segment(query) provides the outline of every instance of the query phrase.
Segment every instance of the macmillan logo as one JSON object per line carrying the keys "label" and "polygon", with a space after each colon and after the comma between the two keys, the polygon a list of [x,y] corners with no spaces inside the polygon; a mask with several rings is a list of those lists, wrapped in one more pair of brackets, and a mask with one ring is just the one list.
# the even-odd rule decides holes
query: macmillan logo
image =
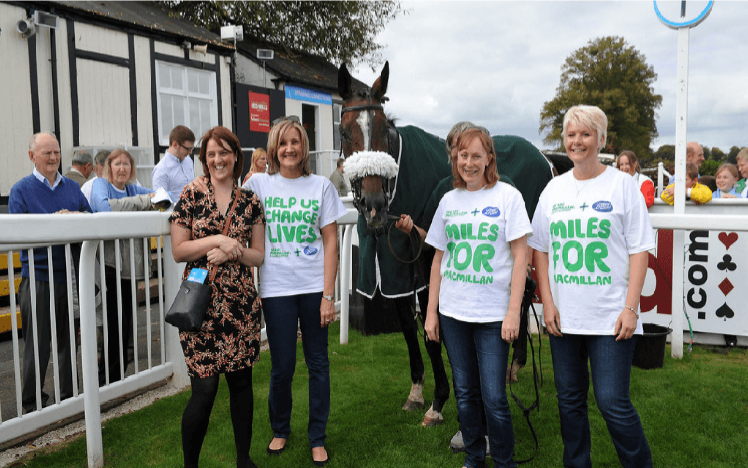
{"label": "macmillan logo", "polygon": [[593,210],[604,213],[611,212],[613,208],[611,202],[607,201],[597,201],[599,202],[595,202],[592,206]]}
{"label": "macmillan logo", "polygon": [[574,210],[575,206],[571,204],[559,203],[558,203],[553,205],[551,214],[554,214],[558,212],[566,212]]}
{"label": "macmillan logo", "polygon": [[487,207],[482,210],[482,214],[489,217],[497,217],[500,215],[500,211],[498,207],[494,207],[488,206],[490,207]]}
{"label": "macmillan logo", "polygon": [[448,210],[445,215],[447,218],[452,217],[463,216],[467,214],[467,211],[457,210]]}

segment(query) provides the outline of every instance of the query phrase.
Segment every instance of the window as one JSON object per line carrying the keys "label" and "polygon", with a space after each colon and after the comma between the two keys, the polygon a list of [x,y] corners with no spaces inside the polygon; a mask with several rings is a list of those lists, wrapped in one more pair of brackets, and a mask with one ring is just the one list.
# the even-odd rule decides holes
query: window
{"label": "window", "polygon": [[159,124],[159,145],[168,146],[168,138],[171,131],[176,125],[184,125],[190,128],[198,139],[210,129],[218,124],[216,81],[216,73],[168,63],[157,61],[156,66],[157,93]]}
{"label": "window", "polygon": [[333,146],[335,150],[340,150],[341,145],[340,136],[340,128],[341,118],[342,104],[335,102],[333,105],[333,110],[332,114],[333,120],[333,133],[334,131],[333,140]]}

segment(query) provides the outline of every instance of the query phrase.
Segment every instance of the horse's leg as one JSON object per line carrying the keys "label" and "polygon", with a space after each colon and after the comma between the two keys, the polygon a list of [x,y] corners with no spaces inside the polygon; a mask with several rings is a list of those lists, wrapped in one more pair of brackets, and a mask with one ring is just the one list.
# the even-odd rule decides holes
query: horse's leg
{"label": "horse's leg", "polygon": [[424,366],[418,341],[416,324],[411,309],[411,300],[407,297],[402,297],[394,299],[403,334],[408,348],[410,366],[412,387],[409,395],[402,409],[409,411],[422,408],[425,406],[422,392],[424,380]]}
{"label": "horse's leg", "polygon": [[[445,402],[449,399],[450,387],[442,356],[442,351],[441,341],[433,341],[428,339],[424,333],[425,346],[430,359],[435,380],[434,399],[430,408],[427,412],[422,423],[425,426],[432,426],[440,424],[444,421],[443,417],[441,413]],[[428,306],[428,287],[418,292],[418,298],[420,306],[420,313],[422,323],[425,323],[425,318]]]}

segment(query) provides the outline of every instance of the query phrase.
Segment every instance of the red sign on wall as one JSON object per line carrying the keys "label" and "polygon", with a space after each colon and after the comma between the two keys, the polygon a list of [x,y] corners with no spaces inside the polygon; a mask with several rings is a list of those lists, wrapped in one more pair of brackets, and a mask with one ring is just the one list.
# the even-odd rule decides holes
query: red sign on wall
{"label": "red sign on wall", "polygon": [[249,91],[248,93],[249,105],[250,127],[250,131],[255,132],[260,132],[269,133],[270,129],[269,95],[256,93]]}

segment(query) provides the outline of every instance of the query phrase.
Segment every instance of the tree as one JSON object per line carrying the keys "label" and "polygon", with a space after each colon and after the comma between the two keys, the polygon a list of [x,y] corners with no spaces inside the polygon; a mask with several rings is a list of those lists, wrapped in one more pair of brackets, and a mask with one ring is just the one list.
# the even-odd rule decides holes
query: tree
{"label": "tree", "polygon": [[707,175],[714,176],[717,170],[721,163],[717,161],[713,160],[705,160],[702,164],[699,169],[699,176]]}
{"label": "tree", "polygon": [[731,164],[737,164],[737,160],[736,157],[739,152],[741,148],[737,146],[732,146],[726,158],[726,162],[730,163]]}
{"label": "tree", "polygon": [[563,116],[569,108],[579,104],[596,105],[604,111],[608,119],[608,139],[605,151],[617,154],[626,149],[633,150],[637,155],[650,153],[649,145],[658,135],[655,119],[655,110],[662,105],[662,96],[654,93],[653,84],[657,76],[652,66],[647,65],[645,57],[621,37],[604,37],[589,41],[588,45],[573,52],[565,61],[555,97],[550,101],[545,102],[540,115],[540,133],[548,132],[543,141],[547,144],[561,147],[563,142],[562,130]]}
{"label": "tree", "polygon": [[658,149],[654,154],[654,158],[663,160],[674,161],[675,159],[675,145],[661,145]]}
{"label": "tree", "polygon": [[294,49],[319,55],[337,64],[346,63],[354,68],[364,62],[373,68],[382,62],[381,53],[382,45],[376,43],[375,38],[388,22],[395,19],[402,11],[399,1],[298,1],[244,1],[240,2],[218,1],[172,1],[158,2],[166,5],[171,11],[172,16],[187,19],[215,33],[220,33],[220,27],[230,24],[242,25],[245,33],[265,41],[282,45],[289,52]]}
{"label": "tree", "polygon": [[713,147],[711,150],[711,159],[715,161],[720,162],[724,161],[724,160],[726,156],[724,152],[717,147]]}

